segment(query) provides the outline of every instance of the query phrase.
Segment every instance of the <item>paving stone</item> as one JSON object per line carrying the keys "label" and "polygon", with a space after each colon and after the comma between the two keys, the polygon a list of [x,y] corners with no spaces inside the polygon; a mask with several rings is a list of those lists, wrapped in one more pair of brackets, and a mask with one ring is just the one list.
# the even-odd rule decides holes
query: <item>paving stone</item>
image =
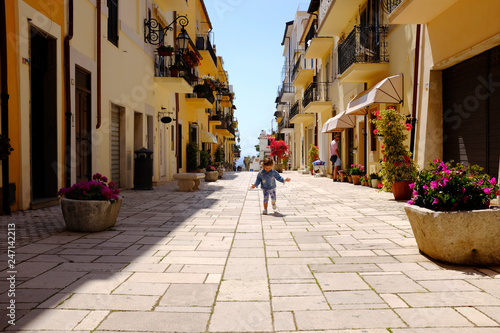
{"label": "paving stone", "polygon": [[159,303],[159,306],[166,307],[195,307],[212,306],[214,302],[218,284],[171,284]]}
{"label": "paving stone", "polygon": [[353,290],[365,290],[370,289],[369,285],[364,282],[356,273],[315,273],[314,275],[323,291],[330,291]]}
{"label": "paving stone", "polygon": [[474,325],[463,316],[451,308],[434,308],[431,307],[427,308],[417,308],[399,309],[395,309],[396,313],[409,325],[412,327],[445,327],[460,326],[465,327]]}
{"label": "paving stone", "polygon": [[117,332],[129,332],[133,331],[140,332],[163,332],[167,331],[176,332],[204,332],[211,314],[205,313],[180,313],[158,312],[112,312],[101,324],[98,328],[104,332],[108,332],[113,330]]}
{"label": "paving stone", "polygon": [[404,327],[406,326],[396,314],[391,310],[385,309],[383,310],[337,310],[315,311],[299,311],[295,312],[296,323],[299,330],[317,330],[340,329],[354,329],[367,328],[372,329],[394,327]]}
{"label": "paving stone", "polygon": [[273,332],[270,302],[217,302],[215,306],[212,318],[210,322],[209,332]]}
{"label": "paving stone", "polygon": [[217,301],[269,301],[269,290],[267,278],[262,280],[254,280],[250,281],[242,280],[225,280],[221,282],[217,298]]}

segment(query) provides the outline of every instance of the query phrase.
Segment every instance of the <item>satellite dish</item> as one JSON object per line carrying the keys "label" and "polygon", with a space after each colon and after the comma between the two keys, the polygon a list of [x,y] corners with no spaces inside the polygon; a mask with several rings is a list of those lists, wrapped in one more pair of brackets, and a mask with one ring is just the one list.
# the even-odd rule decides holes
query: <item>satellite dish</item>
{"label": "satellite dish", "polygon": [[165,117],[163,117],[159,120],[163,123],[168,123],[172,122],[172,118],[167,116]]}

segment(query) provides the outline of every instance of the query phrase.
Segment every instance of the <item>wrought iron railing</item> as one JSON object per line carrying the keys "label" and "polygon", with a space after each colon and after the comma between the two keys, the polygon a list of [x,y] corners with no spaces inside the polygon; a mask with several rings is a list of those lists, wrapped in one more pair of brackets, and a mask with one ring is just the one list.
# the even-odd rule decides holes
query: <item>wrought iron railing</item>
{"label": "wrought iron railing", "polygon": [[291,84],[293,83],[283,83],[283,85],[279,86],[278,89],[278,94],[277,103],[281,103],[281,99],[285,93],[295,93],[295,87]]}
{"label": "wrought iron railing", "polygon": [[289,117],[291,119],[300,113],[300,105],[298,100],[292,107],[290,110]]}
{"label": "wrought iron railing", "polygon": [[282,130],[288,128],[294,128],[294,124],[290,123],[289,119],[291,118],[286,117],[282,119],[279,124],[279,129]]}
{"label": "wrought iron railing", "polygon": [[344,42],[339,45],[338,50],[338,54],[339,74],[341,74],[349,68],[353,63],[384,63],[389,62],[387,39],[388,26],[369,26],[363,27],[359,26],[355,26]]}
{"label": "wrought iron railing", "polygon": [[389,14],[393,12],[404,0],[385,0],[385,7],[387,11]]}
{"label": "wrought iron railing", "polygon": [[329,82],[312,82],[305,91],[303,96],[302,105],[304,109],[312,102],[318,102],[331,101],[329,90],[330,84]]}
{"label": "wrought iron railing", "polygon": [[217,58],[214,50],[210,41],[210,39],[209,35],[205,35],[207,36],[198,36],[196,39],[196,48],[199,50],[204,50],[209,51],[209,53],[215,65],[217,66]]}

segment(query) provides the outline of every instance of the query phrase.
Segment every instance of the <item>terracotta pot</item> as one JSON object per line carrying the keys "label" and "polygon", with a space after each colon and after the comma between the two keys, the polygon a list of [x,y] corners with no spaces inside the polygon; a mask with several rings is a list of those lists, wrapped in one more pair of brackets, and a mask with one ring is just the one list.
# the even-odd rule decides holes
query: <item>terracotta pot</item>
{"label": "terracotta pot", "polygon": [[415,181],[396,181],[392,186],[392,190],[395,200],[408,200],[411,198],[413,190],[408,186]]}
{"label": "terracotta pot", "polygon": [[349,183],[352,183],[352,177],[353,176],[349,175],[347,177]]}
{"label": "terracotta pot", "polygon": [[66,226],[68,231],[89,232],[96,232],[105,230],[115,225],[115,223],[122,204],[122,198],[115,202],[91,200],[74,200],[65,198],[61,198],[61,207]]}
{"label": "terracotta pot", "polygon": [[360,179],[361,175],[351,175],[352,179],[352,183],[355,185],[361,185]]}
{"label": "terracotta pot", "polygon": [[500,229],[498,225],[500,218],[500,208],[493,208],[481,210],[446,212],[435,211],[412,205],[406,205],[404,208],[408,217],[419,250],[431,258],[441,261],[460,265],[489,266],[500,264]]}

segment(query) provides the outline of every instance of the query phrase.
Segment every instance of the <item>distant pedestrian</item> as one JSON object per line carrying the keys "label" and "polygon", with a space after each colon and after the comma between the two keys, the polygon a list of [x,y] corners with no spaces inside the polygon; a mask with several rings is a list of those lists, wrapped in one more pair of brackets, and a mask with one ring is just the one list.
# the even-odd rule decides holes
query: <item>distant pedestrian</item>
{"label": "distant pedestrian", "polygon": [[272,168],[274,163],[272,159],[268,157],[265,157],[262,163],[263,168],[258,173],[255,183],[251,185],[251,189],[256,188],[260,184],[263,191],[263,210],[262,214],[266,215],[269,200],[269,196],[271,197],[272,207],[275,213],[279,210],[276,205],[276,180],[277,180],[283,183],[288,182],[292,179],[288,178],[284,179],[277,171]]}
{"label": "distant pedestrian", "polygon": [[340,134],[336,133],[330,145],[330,161],[332,162],[333,168],[333,172],[332,179],[333,177],[333,182],[341,180],[338,177],[338,168],[341,164],[340,154],[338,149],[340,140]]}

